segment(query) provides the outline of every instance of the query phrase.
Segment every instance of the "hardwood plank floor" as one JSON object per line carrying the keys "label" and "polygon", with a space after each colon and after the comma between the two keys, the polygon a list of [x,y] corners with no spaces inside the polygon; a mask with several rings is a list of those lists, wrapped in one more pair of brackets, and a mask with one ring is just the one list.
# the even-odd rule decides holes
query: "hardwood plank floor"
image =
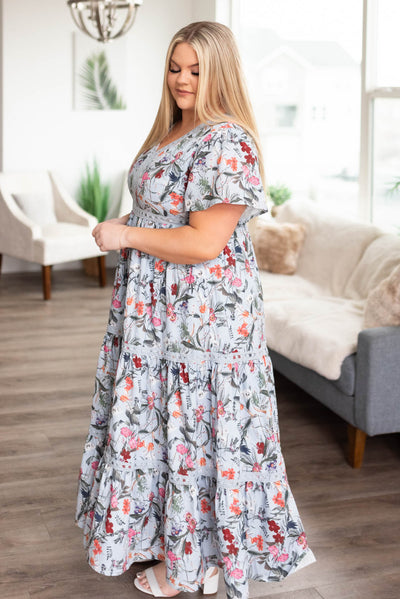
{"label": "hardwood plank floor", "polygon": [[[40,272],[2,275],[0,279],[0,447],[1,467],[0,492],[0,598],[8,599],[101,599],[113,596],[123,599],[145,597],[133,585],[134,575],[144,564],[136,564],[120,577],[105,577],[94,572],[86,562],[82,541],[82,531],[74,523],[78,472],[89,420],[97,357],[105,329],[114,273],[108,272],[108,287],[99,289],[97,280],[88,278],[80,271],[57,271],[53,273],[52,300],[42,301]],[[368,439],[362,470],[352,470],[345,461],[346,426],[340,419],[276,372],[276,381],[282,444],[289,480],[317,562],[277,583],[250,582],[250,596],[255,598],[296,599],[396,599],[400,596],[400,482],[400,435],[385,435]],[[221,576],[218,598],[226,597]],[[193,599],[200,597],[202,593],[193,593]]]}

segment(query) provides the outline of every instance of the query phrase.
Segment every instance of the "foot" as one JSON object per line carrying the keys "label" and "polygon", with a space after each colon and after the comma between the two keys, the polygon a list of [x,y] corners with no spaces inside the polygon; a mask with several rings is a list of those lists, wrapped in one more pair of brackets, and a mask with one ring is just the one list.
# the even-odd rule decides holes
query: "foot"
{"label": "foot", "polygon": [[[166,566],[165,561],[161,561],[153,567],[154,573],[161,590],[165,595],[173,597],[181,592],[173,587],[166,579]],[[150,591],[150,586],[147,580],[145,569],[144,571],[138,572],[137,576],[140,586],[149,591]]]}

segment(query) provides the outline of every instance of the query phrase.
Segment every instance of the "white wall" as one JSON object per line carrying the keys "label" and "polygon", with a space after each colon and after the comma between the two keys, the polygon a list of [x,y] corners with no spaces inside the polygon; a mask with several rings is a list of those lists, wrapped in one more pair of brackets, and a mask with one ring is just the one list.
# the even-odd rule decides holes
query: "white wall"
{"label": "white wall", "polygon": [[[26,170],[49,169],[58,172],[68,190],[75,195],[84,163],[97,156],[103,176],[113,185],[114,195],[118,192],[123,171],[129,168],[133,158],[147,134],[153,121],[160,99],[165,54],[172,35],[181,27],[195,20],[214,20],[216,0],[144,0],[132,29],[126,36],[127,52],[128,85],[126,94],[128,111],[73,111],[73,33],[76,29],[66,3],[62,0],[41,0],[40,5],[26,0],[3,0],[2,36],[3,40],[3,65],[1,81],[3,92],[3,115],[2,130],[3,170]],[[39,269],[38,266],[4,256],[3,271]]]}

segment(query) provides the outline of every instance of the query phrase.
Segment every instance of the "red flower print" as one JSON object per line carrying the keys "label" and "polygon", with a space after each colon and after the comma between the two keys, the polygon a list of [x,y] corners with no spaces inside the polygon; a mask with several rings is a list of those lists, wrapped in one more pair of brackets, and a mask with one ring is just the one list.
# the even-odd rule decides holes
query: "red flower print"
{"label": "red flower print", "polygon": [[232,256],[228,256],[227,261],[230,266],[234,266],[236,263],[236,259]]}
{"label": "red flower print", "polygon": [[214,266],[210,268],[209,267],[210,273],[215,273],[216,278],[219,279],[222,277],[222,270],[221,265],[218,265],[218,264]]}
{"label": "red flower print", "polygon": [[247,323],[243,323],[237,330],[237,332],[245,337],[246,337],[250,334],[249,333],[247,330]]}
{"label": "red flower print", "polygon": [[251,538],[251,542],[256,544],[259,551],[262,551],[263,547],[263,539],[261,535],[258,535],[258,536]]}
{"label": "red flower print", "polygon": [[125,382],[126,384],[124,388],[124,389],[128,391],[129,390],[133,387],[133,383],[132,379],[128,376],[125,378]]}
{"label": "red flower print", "polygon": [[162,174],[163,176],[164,170],[165,169],[163,169],[159,170],[155,175],[155,178],[161,178]]}
{"label": "red flower print", "polygon": [[201,501],[201,509],[202,513],[206,513],[209,511],[211,511],[211,507],[205,498],[202,498]]}
{"label": "red flower print", "polygon": [[283,543],[284,541],[284,537],[279,533],[277,533],[273,535],[273,537],[276,543]]}
{"label": "red flower print", "polygon": [[186,541],[185,544],[185,554],[192,554],[192,548],[191,543],[190,541]]}
{"label": "red flower print", "polygon": [[188,472],[187,469],[183,468],[183,466],[180,466],[179,471],[178,469],[178,474],[185,476],[187,476]]}
{"label": "red flower print", "polygon": [[164,270],[163,261],[161,260],[159,260],[155,262],[155,269],[159,271],[159,272],[163,272]]}
{"label": "red flower print", "polygon": [[97,539],[95,539],[93,545],[94,543],[94,549],[93,551],[94,555],[101,554],[102,552],[102,548],[100,544]]}
{"label": "red flower print", "polygon": [[130,508],[130,503],[129,499],[125,498],[123,502],[123,506],[122,510],[125,515],[129,514]]}
{"label": "red flower print", "polygon": [[281,529],[280,528],[274,520],[268,520],[268,524],[270,531],[277,532]]}
{"label": "red flower print", "polygon": [[124,448],[121,452],[121,456],[122,456],[125,462],[126,462],[130,459],[131,453],[125,449]]}
{"label": "red flower print", "polygon": [[227,246],[225,246],[223,250],[223,253],[226,255],[230,255],[231,253],[231,251],[229,247]]}
{"label": "red flower print", "polygon": [[226,160],[226,164],[229,166],[231,166],[233,172],[236,172],[237,170],[237,161],[236,157],[229,158],[231,159]]}
{"label": "red flower print", "polygon": [[110,521],[111,517],[111,513],[110,506],[107,511],[106,522],[106,533],[108,533],[109,534],[114,532],[113,527],[113,523]]}
{"label": "red flower print", "polygon": [[265,446],[266,445],[262,442],[257,442],[257,453],[259,454],[263,454]]}
{"label": "red flower print", "polygon": [[230,480],[234,479],[235,472],[233,468],[229,468],[228,470],[224,471],[222,471],[222,476],[228,478],[228,480]]}
{"label": "red flower print", "polygon": [[177,284],[172,284],[171,287],[171,294],[173,295],[177,295]]}
{"label": "red flower print", "polygon": [[297,540],[297,543],[305,549],[308,545],[306,536],[305,532],[304,532],[300,534]]}
{"label": "red flower print", "polygon": [[238,547],[232,543],[228,545],[227,544],[227,548],[230,554],[235,555],[237,555],[238,551]]}
{"label": "red flower print", "polygon": [[184,383],[188,383],[189,381],[189,376],[187,372],[186,371],[186,366],[184,363],[180,363],[181,368],[180,375],[181,378]]}
{"label": "red flower print", "polygon": [[240,142],[241,147],[243,152],[246,153],[251,153],[251,148],[244,142]]}
{"label": "red flower print", "polygon": [[134,363],[136,368],[140,368],[142,366],[142,362],[140,357],[135,355],[132,359]]}
{"label": "red flower print", "polygon": [[137,310],[138,316],[144,315],[143,314],[144,303],[141,301],[135,303],[135,309]]}
{"label": "red flower print", "polygon": [[225,528],[222,529],[224,540],[227,541],[232,542],[234,541],[234,537],[229,529]]}
{"label": "red flower print", "polygon": [[282,498],[282,492],[278,491],[277,495],[273,496],[273,500],[275,504],[279,505],[280,507],[284,507],[285,505],[285,503],[283,499]]}

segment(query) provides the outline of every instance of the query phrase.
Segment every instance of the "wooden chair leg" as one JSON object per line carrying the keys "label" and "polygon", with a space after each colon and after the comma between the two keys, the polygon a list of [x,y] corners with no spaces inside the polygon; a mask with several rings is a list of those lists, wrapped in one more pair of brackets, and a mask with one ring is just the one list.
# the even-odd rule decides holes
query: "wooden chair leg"
{"label": "wooden chair leg", "polygon": [[106,256],[100,256],[98,257],[99,275],[99,283],[100,287],[105,287],[106,285]]}
{"label": "wooden chair leg", "polygon": [[46,266],[42,266],[42,276],[43,292],[44,300],[49,300],[51,297],[51,267],[52,266],[48,265]]}
{"label": "wooden chair leg", "polygon": [[349,424],[348,425],[348,461],[350,465],[354,468],[360,468],[362,464],[367,436],[365,432]]}

